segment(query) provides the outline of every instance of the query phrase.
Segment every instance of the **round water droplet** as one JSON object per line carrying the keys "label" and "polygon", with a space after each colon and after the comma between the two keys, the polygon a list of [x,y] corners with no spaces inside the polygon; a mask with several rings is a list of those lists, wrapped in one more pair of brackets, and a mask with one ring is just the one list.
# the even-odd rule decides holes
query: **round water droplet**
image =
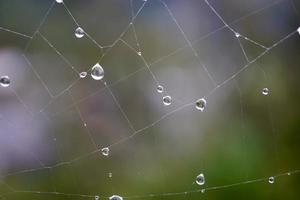
{"label": "round water droplet", "polygon": [[80,72],[80,75],[79,73],[80,78],[85,78],[87,76],[87,72]]}
{"label": "round water droplet", "polygon": [[11,82],[9,77],[7,76],[2,76],[0,79],[0,85],[3,87],[8,87],[9,86]]}
{"label": "round water droplet", "polygon": [[98,63],[97,63],[92,67],[91,74],[91,75],[94,80],[99,80],[103,79],[104,75],[104,70],[100,64]]}
{"label": "round water droplet", "polygon": [[201,189],[201,193],[205,193],[205,189]]}
{"label": "round water droplet", "polygon": [[267,95],[269,94],[269,89],[267,88],[263,88],[262,90],[262,94],[266,96]]}
{"label": "round water droplet", "polygon": [[112,173],[110,171],[108,174],[109,179],[110,178],[112,178]]}
{"label": "round water droplet", "polygon": [[101,150],[102,155],[105,156],[109,156],[109,148],[107,147],[103,148]]}
{"label": "round water droplet", "polygon": [[57,3],[63,3],[63,0],[56,0]]}
{"label": "round water droplet", "polygon": [[205,183],[205,179],[204,174],[200,173],[196,178],[196,183],[199,185],[204,185]]}
{"label": "round water droplet", "polygon": [[157,91],[158,93],[162,93],[164,89],[162,85],[158,85],[157,87]]}
{"label": "round water droplet", "polygon": [[111,195],[113,196],[109,197],[109,200],[123,200],[123,197],[122,197],[118,195]]}
{"label": "round water droplet", "polygon": [[165,106],[169,106],[171,104],[172,100],[171,96],[164,96],[163,99],[163,103]]}
{"label": "round water droplet", "polygon": [[141,53],[140,51],[136,53],[140,56],[142,55],[142,52]]}
{"label": "round water droplet", "polygon": [[198,99],[196,102],[196,106],[195,104],[196,109],[202,112],[203,112],[206,106],[206,102],[207,103],[205,99],[204,98],[200,98],[202,99]]}
{"label": "round water droplet", "polygon": [[97,194],[94,199],[96,200],[100,200],[100,198]]}
{"label": "round water droplet", "polygon": [[275,180],[274,177],[269,177],[268,182],[271,184],[273,184]]}
{"label": "round water droplet", "polygon": [[239,38],[241,35],[239,33],[235,32],[235,37]]}
{"label": "round water droplet", "polygon": [[75,31],[75,36],[78,38],[82,38],[84,35],[84,31],[81,27],[77,27]]}

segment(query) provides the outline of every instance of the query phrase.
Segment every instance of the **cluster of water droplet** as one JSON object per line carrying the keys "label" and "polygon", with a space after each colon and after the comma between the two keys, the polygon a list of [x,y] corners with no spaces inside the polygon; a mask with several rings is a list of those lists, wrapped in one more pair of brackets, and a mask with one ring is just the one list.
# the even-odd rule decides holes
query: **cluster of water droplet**
{"label": "cluster of water droplet", "polygon": [[0,85],[3,87],[8,87],[9,86],[11,82],[9,77],[7,76],[2,76],[0,79]]}

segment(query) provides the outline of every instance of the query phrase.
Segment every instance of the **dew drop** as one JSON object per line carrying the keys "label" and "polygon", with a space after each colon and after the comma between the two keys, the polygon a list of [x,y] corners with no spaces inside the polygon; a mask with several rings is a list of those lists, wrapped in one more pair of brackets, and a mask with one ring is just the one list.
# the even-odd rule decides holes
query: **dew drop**
{"label": "dew drop", "polygon": [[298,27],[297,31],[300,36],[300,27]]}
{"label": "dew drop", "polygon": [[201,189],[201,193],[205,193],[205,189]]}
{"label": "dew drop", "polygon": [[78,38],[82,38],[84,35],[84,31],[81,27],[77,27],[75,31],[75,36]]}
{"label": "dew drop", "polygon": [[286,174],[289,176],[292,174],[289,172]]}
{"label": "dew drop", "polygon": [[205,179],[204,174],[200,173],[196,178],[196,183],[199,185],[204,185],[205,183]]}
{"label": "dew drop", "polygon": [[56,0],[57,3],[63,3],[63,0]]}
{"label": "dew drop", "polygon": [[112,172],[109,172],[108,175],[109,178],[112,178]]}
{"label": "dew drop", "polygon": [[142,52],[141,53],[140,51],[136,53],[140,56],[142,55]]}
{"label": "dew drop", "polygon": [[195,104],[196,109],[202,112],[203,112],[206,106],[206,102],[207,103],[205,99],[204,98],[200,98],[202,99],[198,99],[196,102],[196,106]]}
{"label": "dew drop", "polygon": [[80,78],[85,78],[87,76],[87,72],[80,72],[80,75],[79,73]]}
{"label": "dew drop", "polygon": [[263,88],[262,90],[262,94],[266,96],[267,95],[269,94],[269,89],[267,88]]}
{"label": "dew drop", "polygon": [[162,85],[158,85],[157,87],[157,91],[158,93],[162,93],[164,90],[163,86]]}
{"label": "dew drop", "polygon": [[163,99],[163,103],[165,106],[169,106],[171,104],[172,100],[171,96],[164,96]]}
{"label": "dew drop", "polygon": [[105,156],[109,156],[109,148],[107,147],[103,148],[101,150],[102,155]]}
{"label": "dew drop", "polygon": [[275,179],[273,178],[275,177],[269,177],[268,182],[271,184],[273,184]]}
{"label": "dew drop", "polygon": [[92,67],[91,74],[92,78],[95,80],[101,80],[104,76],[104,70],[100,64],[98,63],[97,63]]}
{"label": "dew drop", "polygon": [[100,200],[100,198],[97,194],[94,199],[96,200]]}
{"label": "dew drop", "polygon": [[11,82],[9,77],[7,76],[2,76],[0,79],[0,85],[3,87],[8,87],[9,86]]}
{"label": "dew drop", "polygon": [[238,38],[241,36],[239,33],[235,32],[235,37]]}
{"label": "dew drop", "polygon": [[122,197],[118,195],[111,195],[113,196],[109,197],[109,200],[123,200],[123,197]]}

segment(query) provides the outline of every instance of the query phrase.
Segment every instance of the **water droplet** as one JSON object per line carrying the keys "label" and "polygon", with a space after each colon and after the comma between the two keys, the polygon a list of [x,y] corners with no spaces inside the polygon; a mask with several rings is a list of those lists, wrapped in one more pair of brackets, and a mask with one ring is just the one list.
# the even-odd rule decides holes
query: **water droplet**
{"label": "water droplet", "polygon": [[9,77],[7,76],[2,76],[0,79],[0,85],[3,87],[8,87],[9,86],[11,82]]}
{"label": "water droplet", "polygon": [[200,173],[196,178],[196,183],[199,185],[204,185],[205,183],[205,179],[204,174]]}
{"label": "water droplet", "polygon": [[172,100],[171,96],[164,96],[163,99],[163,103],[165,106],[169,106],[171,104]]}
{"label": "water droplet", "polygon": [[109,178],[112,178],[112,172],[109,172],[108,175]]}
{"label": "water droplet", "polygon": [[158,85],[157,87],[157,91],[158,93],[162,93],[164,89],[162,85]]}
{"label": "water droplet", "polygon": [[269,177],[268,182],[271,184],[273,184],[275,179],[273,178],[275,177]]}
{"label": "water droplet", "polygon": [[262,90],[262,94],[266,96],[267,95],[269,94],[269,89],[267,88],[263,88]]}
{"label": "water droplet", "polygon": [[104,70],[100,64],[98,63],[97,63],[92,67],[91,74],[92,78],[95,80],[101,80],[104,76]]}
{"label": "water droplet", "polygon": [[300,36],[300,26],[297,30],[297,31],[299,34]]}
{"label": "water droplet", "polygon": [[142,52],[141,53],[140,51],[136,53],[140,56],[142,55]]}
{"label": "water droplet", "polygon": [[109,197],[109,200],[123,200],[123,197],[122,197],[118,195],[111,195],[113,196]]}
{"label": "water droplet", "polygon": [[102,155],[105,156],[109,156],[109,148],[107,147],[103,148],[101,150]]}
{"label": "water droplet", "polygon": [[206,102],[207,103],[205,99],[203,98],[199,99],[196,101],[196,109],[202,112],[203,112],[206,106]]}
{"label": "water droplet", "polygon": [[289,172],[286,174],[289,176],[292,174]]}
{"label": "water droplet", "polygon": [[57,3],[63,3],[63,0],[56,0]]}
{"label": "water droplet", "polygon": [[241,35],[239,33],[235,32],[235,37],[239,38]]}
{"label": "water droplet", "polygon": [[75,36],[78,38],[82,38],[84,35],[84,31],[81,27],[77,27],[75,31]]}
{"label": "water droplet", "polygon": [[205,193],[205,189],[201,189],[201,193]]}
{"label": "water droplet", "polygon": [[97,194],[94,199],[96,200],[100,200],[100,198]]}
{"label": "water droplet", "polygon": [[80,75],[79,73],[80,78],[85,78],[87,76],[87,72],[80,72]]}

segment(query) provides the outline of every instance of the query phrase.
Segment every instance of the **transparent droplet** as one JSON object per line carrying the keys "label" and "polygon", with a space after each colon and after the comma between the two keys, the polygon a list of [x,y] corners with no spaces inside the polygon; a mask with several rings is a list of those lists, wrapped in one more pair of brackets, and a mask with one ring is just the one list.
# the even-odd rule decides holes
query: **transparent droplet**
{"label": "transparent droplet", "polygon": [[300,27],[298,27],[297,31],[299,34],[300,36]]}
{"label": "transparent droplet", "polygon": [[57,3],[63,3],[63,0],[56,0]]}
{"label": "transparent droplet", "polygon": [[196,183],[199,185],[204,185],[205,183],[205,179],[204,174],[200,173],[196,178]]}
{"label": "transparent droplet", "polygon": [[142,52],[141,53],[140,51],[136,53],[140,56],[142,55]]}
{"label": "transparent droplet", "polygon": [[239,38],[241,35],[239,33],[235,32],[235,37]]}
{"label": "transparent droplet", "polygon": [[289,176],[292,174],[289,172],[286,174]]}
{"label": "transparent droplet", "polygon": [[171,96],[164,96],[163,99],[163,103],[165,106],[169,106],[171,104],[172,100]]}
{"label": "transparent droplet", "polygon": [[162,93],[164,89],[162,85],[158,85],[157,87],[157,91],[158,93]]}
{"label": "transparent droplet", "polygon": [[2,76],[0,79],[0,85],[3,87],[8,87],[9,86],[11,82],[9,77],[7,76]]}
{"label": "transparent droplet", "polygon": [[112,178],[112,173],[110,171],[108,174],[109,179],[110,178]]}
{"label": "transparent droplet", "polygon": [[79,73],[80,78],[85,78],[87,76],[87,72],[80,72],[80,75]]}
{"label": "transparent droplet", "polygon": [[269,177],[268,182],[271,184],[273,184],[275,180],[274,177]]}
{"label": "transparent droplet", "polygon": [[109,197],[109,200],[123,200],[123,197],[122,197],[118,195],[111,195],[113,196]]}
{"label": "transparent droplet", "polygon": [[102,155],[105,156],[109,156],[109,148],[107,147],[103,148],[101,150]]}
{"label": "transparent droplet", "polygon": [[75,31],[75,36],[78,38],[82,38],[84,35],[84,31],[81,27],[77,27]]}
{"label": "transparent droplet", "polygon": [[100,200],[100,198],[97,194],[94,199],[96,200]]}
{"label": "transparent droplet", "polygon": [[264,95],[268,95],[269,93],[269,89],[267,88],[263,88],[262,91],[263,96]]}
{"label": "transparent droplet", "polygon": [[197,110],[201,111],[202,112],[203,112],[206,106],[206,102],[207,103],[205,99],[204,98],[200,98],[202,99],[198,99],[196,102],[196,106],[195,104]]}
{"label": "transparent droplet", "polygon": [[201,189],[201,193],[205,193],[205,189]]}
{"label": "transparent droplet", "polygon": [[100,64],[98,63],[97,63],[92,67],[91,74],[92,78],[95,80],[101,80],[104,76],[104,70]]}

